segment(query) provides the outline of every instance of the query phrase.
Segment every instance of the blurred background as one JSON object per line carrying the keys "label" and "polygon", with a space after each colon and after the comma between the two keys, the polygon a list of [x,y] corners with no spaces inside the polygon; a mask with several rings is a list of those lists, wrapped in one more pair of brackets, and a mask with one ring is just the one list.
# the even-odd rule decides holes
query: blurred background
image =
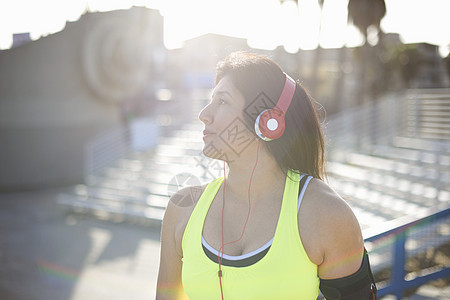
{"label": "blurred background", "polygon": [[278,62],[285,71],[307,88],[316,102],[326,136],[328,181],[349,203],[361,224],[382,299],[450,299],[450,33],[449,3],[445,0],[329,0],[161,1],[22,1],[0,1],[0,299],[154,299],[159,260],[159,238],[160,224],[169,196],[184,186],[207,182],[220,175],[221,166],[202,155],[201,125],[196,116],[210,98],[217,62],[233,51],[244,50],[264,54]]}

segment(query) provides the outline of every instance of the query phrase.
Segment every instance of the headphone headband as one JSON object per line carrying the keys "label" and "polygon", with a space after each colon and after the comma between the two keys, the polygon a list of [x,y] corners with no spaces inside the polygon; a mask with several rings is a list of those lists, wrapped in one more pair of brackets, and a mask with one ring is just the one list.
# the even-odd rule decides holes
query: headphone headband
{"label": "headphone headband", "polygon": [[284,74],[286,78],[284,87],[282,92],[276,105],[276,107],[285,113],[290,105],[292,101],[293,97],[295,91],[296,83],[290,76],[285,73]]}

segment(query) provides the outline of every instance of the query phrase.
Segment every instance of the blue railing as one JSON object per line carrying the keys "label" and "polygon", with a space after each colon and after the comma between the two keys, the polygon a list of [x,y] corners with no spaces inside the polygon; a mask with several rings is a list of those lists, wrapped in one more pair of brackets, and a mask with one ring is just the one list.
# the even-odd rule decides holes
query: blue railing
{"label": "blue railing", "polygon": [[[411,279],[406,279],[407,273],[405,269],[405,265],[407,258],[407,240],[411,232],[418,229],[423,229],[423,234],[427,233],[424,228],[439,224],[448,226],[450,217],[450,207],[428,215],[424,217],[410,222],[406,222],[388,230],[378,233],[372,234],[365,238],[365,242],[375,244],[386,239],[393,239],[392,250],[391,276],[389,281],[386,285],[379,287],[378,296],[380,297],[391,294],[396,296],[398,300],[403,297],[405,290],[420,286],[429,281],[441,278],[445,278],[450,276],[450,267],[445,266],[441,268],[430,270],[425,274],[419,275]],[[435,245],[426,245],[422,249],[426,249],[427,246],[435,247],[448,242],[450,238],[449,234],[444,232]]]}

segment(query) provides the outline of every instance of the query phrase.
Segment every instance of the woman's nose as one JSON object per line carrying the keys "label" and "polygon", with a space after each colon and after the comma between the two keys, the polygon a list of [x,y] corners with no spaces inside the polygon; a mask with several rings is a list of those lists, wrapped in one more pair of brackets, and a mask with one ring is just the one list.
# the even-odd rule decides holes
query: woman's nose
{"label": "woman's nose", "polygon": [[212,117],[210,111],[210,104],[207,104],[200,112],[198,116],[199,120],[205,124],[210,124],[212,121]]}

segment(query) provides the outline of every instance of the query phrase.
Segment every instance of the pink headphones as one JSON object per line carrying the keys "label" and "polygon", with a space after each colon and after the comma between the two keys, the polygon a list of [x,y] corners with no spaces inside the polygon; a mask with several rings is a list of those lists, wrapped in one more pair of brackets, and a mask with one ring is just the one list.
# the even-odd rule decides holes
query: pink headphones
{"label": "pink headphones", "polygon": [[259,137],[265,141],[270,141],[281,137],[284,132],[285,128],[285,114],[291,103],[295,90],[296,84],[294,80],[285,73],[286,80],[283,90],[275,107],[271,109],[267,109],[259,114],[255,121],[255,129],[256,133]]}

